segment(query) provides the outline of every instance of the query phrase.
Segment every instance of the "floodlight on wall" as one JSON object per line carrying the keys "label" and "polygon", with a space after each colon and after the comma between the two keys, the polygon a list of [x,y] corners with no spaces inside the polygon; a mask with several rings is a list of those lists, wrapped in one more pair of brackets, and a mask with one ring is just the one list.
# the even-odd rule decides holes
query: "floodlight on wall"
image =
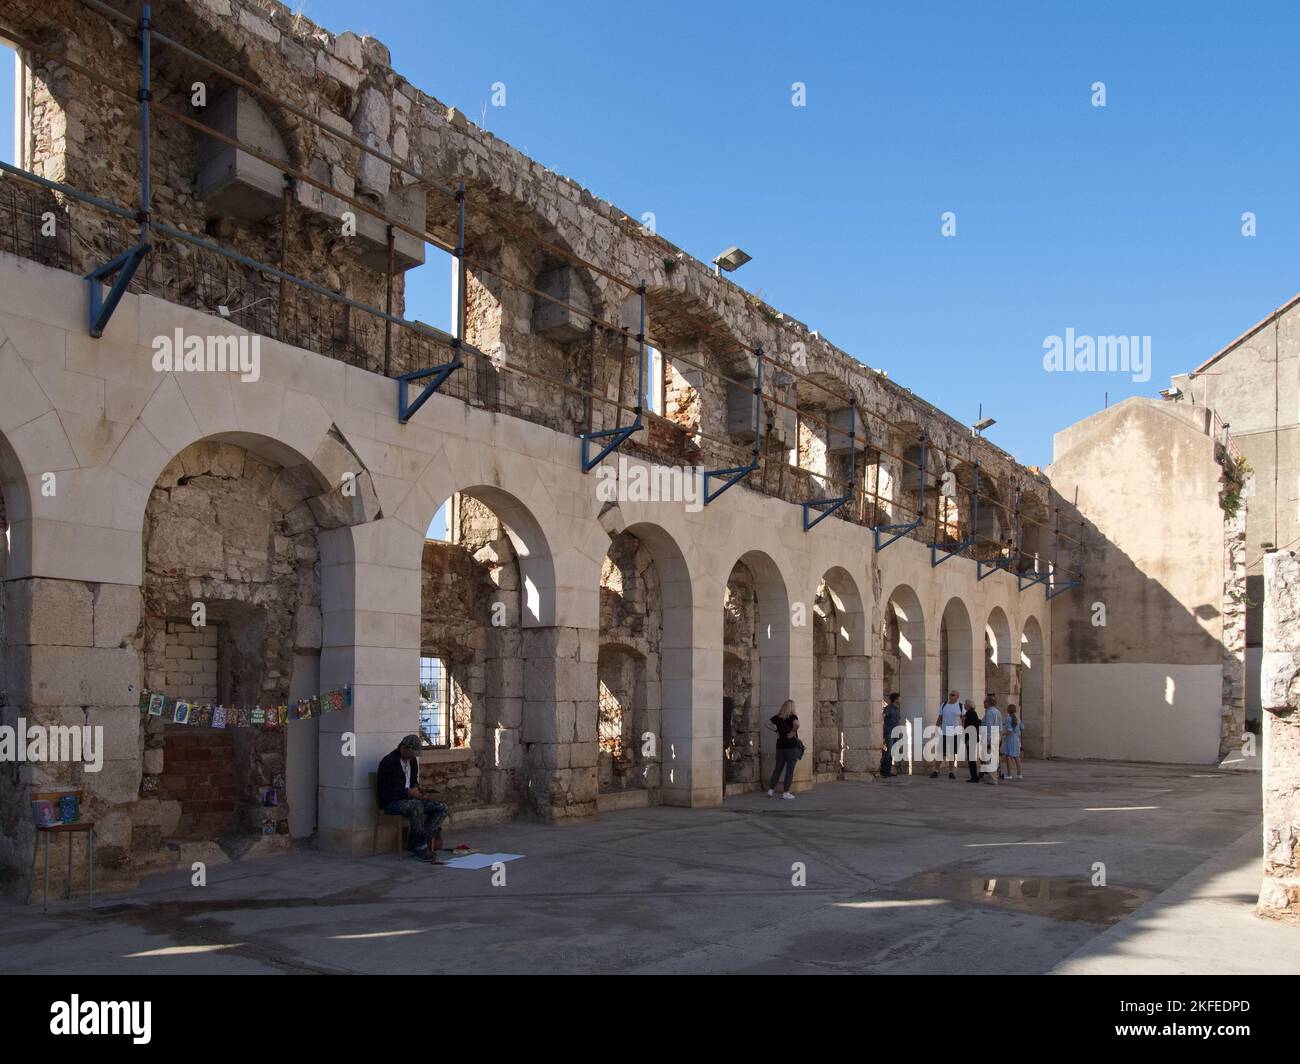
{"label": "floodlight on wall", "polygon": [[978,434],[996,424],[996,419],[991,418],[982,418],[973,425],[973,434]]}
{"label": "floodlight on wall", "polygon": [[751,261],[752,257],[737,246],[732,246],[721,253],[713,259],[712,263],[715,267],[715,274],[720,269],[732,272]]}
{"label": "floodlight on wall", "polygon": [[1176,401],[1182,397],[1183,393],[1181,389],[1176,387],[1159,390],[1159,394],[1163,399]]}

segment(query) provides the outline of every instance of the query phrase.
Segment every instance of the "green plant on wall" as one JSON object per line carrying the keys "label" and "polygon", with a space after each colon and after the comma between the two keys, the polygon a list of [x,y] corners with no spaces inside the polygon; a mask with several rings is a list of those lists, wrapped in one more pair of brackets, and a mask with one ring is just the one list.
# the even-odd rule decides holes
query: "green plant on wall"
{"label": "green plant on wall", "polygon": [[1235,519],[1240,510],[1245,482],[1253,470],[1244,457],[1236,461],[1225,455],[1223,466],[1224,470],[1224,487],[1221,497],[1221,506],[1229,519]]}

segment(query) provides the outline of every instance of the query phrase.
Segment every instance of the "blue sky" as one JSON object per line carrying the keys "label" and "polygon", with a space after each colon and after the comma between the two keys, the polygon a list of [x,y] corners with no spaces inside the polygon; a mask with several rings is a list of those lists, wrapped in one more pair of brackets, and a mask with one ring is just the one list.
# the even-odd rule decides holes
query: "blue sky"
{"label": "blue sky", "polygon": [[[734,279],[963,421],[975,421],[979,402],[998,422],[988,436],[1027,463],[1049,463],[1052,433],[1130,394],[1152,395],[1298,291],[1299,74],[1290,51],[1300,20],[1289,4],[1131,3],[832,4],[663,2],[647,5],[505,3],[483,0],[473,5],[305,0],[303,14],[332,30],[375,34],[391,48],[395,67],[417,85],[635,217],[652,210],[660,234],[706,261],[733,243],[755,256]],[[1081,335],[1148,335],[1153,354],[1150,380],[1140,384],[1125,373],[1045,373],[1043,340],[1070,329]],[[424,320],[445,318],[444,267],[434,263],[438,295]],[[8,115],[11,77],[0,72],[0,114]],[[957,236],[939,235],[944,211],[956,212]],[[1256,213],[1258,236],[1240,235],[1245,211]],[[506,85],[506,107],[491,107],[492,83]],[[806,107],[790,105],[795,81],[806,83]],[[1107,107],[1090,105],[1096,81],[1105,82]]]}

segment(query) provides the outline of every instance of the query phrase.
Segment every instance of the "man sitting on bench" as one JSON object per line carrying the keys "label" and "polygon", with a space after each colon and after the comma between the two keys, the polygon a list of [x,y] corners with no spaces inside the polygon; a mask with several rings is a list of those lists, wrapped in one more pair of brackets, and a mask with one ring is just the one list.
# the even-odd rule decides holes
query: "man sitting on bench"
{"label": "man sitting on bench", "polygon": [[385,814],[410,817],[409,845],[416,859],[437,864],[434,851],[442,847],[440,829],[448,813],[446,804],[423,797],[419,786],[419,767],[416,755],[420,747],[420,741],[417,735],[406,735],[397,748],[380,761],[377,772],[377,790],[379,806]]}

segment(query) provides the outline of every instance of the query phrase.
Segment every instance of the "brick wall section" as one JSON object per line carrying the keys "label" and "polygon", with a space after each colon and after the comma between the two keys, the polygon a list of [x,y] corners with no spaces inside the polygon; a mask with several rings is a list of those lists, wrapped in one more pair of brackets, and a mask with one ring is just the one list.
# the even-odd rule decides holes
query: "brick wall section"
{"label": "brick wall section", "polygon": [[236,738],[233,732],[209,729],[200,730],[181,725],[166,725],[164,735],[163,752],[165,767],[158,790],[161,798],[180,801],[181,817],[175,836],[182,838],[208,838],[235,833],[239,828],[238,804],[240,797],[236,782]]}
{"label": "brick wall section", "polygon": [[166,684],[164,691],[175,698],[216,701],[218,697],[218,650],[219,628],[215,624],[196,629],[187,622],[168,621],[166,627],[164,649]]}

